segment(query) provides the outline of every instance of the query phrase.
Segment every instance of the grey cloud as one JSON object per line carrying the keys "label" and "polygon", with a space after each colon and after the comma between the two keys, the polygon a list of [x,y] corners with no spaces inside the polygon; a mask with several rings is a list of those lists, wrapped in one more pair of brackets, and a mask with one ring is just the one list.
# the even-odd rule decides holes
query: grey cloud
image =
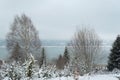
{"label": "grey cloud", "polygon": [[[1,38],[5,38],[6,33],[7,33],[15,15],[17,14],[21,15],[20,14],[24,13],[29,16],[32,20],[34,24],[38,30],[40,34],[41,38],[46,39],[70,39],[73,35],[76,29],[76,26],[79,25],[83,24],[87,25],[90,24],[102,38],[105,38],[105,36],[101,36],[105,34],[107,39],[109,34],[110,35],[109,38],[110,39],[114,38],[116,35],[120,33],[120,23],[119,25],[120,17],[120,1],[118,0],[0,0],[0,11],[1,9],[0,18],[0,28],[5,27],[3,30],[0,30],[1,34],[0,35]],[[66,36],[68,37],[64,37],[64,35]]]}

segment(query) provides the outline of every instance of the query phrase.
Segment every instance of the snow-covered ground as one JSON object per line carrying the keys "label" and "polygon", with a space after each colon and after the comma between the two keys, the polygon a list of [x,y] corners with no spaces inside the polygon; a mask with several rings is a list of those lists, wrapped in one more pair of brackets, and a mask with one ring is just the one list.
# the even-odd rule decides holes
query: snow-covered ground
{"label": "snow-covered ground", "polygon": [[[105,73],[102,73],[98,74],[93,74],[89,75],[87,74],[83,76],[79,76],[78,78],[80,78],[77,80],[120,80],[120,73],[107,73],[103,74]],[[67,77],[59,77],[55,76],[57,77],[46,78],[42,77],[43,78],[38,78],[38,76],[35,76],[30,79],[29,79],[25,77],[26,78],[22,78],[19,80],[75,80],[72,74],[71,76]],[[4,79],[0,79],[1,80],[12,80],[10,79],[6,76]],[[63,74],[63,76],[64,76],[64,75]]]}
{"label": "snow-covered ground", "polygon": [[[79,80],[120,80],[117,78],[112,76],[104,75],[98,75],[94,76],[87,76],[79,77]],[[61,78],[57,78],[47,79],[50,80],[76,80],[72,77],[69,77],[65,78],[67,77],[63,77]],[[39,79],[34,79],[37,80],[41,80]]]}
{"label": "snow-covered ground", "polygon": [[[93,75],[91,76],[79,76],[79,80],[119,80],[119,78],[116,78],[120,76],[118,75]],[[72,77],[58,77],[56,78],[47,79],[35,78],[31,80],[76,80]],[[7,78],[3,80],[9,80]],[[22,80],[26,80],[28,79],[24,79]]]}
{"label": "snow-covered ground", "polygon": [[[74,76],[80,78],[77,80],[120,80],[120,70],[116,69],[115,69],[111,72],[107,71],[106,68],[104,68],[100,70],[96,71],[96,70],[92,72],[82,75],[84,76],[79,76],[79,74],[76,74],[69,69],[71,69],[70,67],[66,67],[62,70],[58,70],[55,65],[50,65],[45,67],[44,64],[40,69],[38,65],[34,64],[35,61],[33,56],[31,54],[31,57],[26,61],[24,62],[26,63],[21,64],[14,62],[10,64],[4,63],[0,68],[0,80],[75,80],[74,77]],[[67,76],[69,77],[64,77]]]}

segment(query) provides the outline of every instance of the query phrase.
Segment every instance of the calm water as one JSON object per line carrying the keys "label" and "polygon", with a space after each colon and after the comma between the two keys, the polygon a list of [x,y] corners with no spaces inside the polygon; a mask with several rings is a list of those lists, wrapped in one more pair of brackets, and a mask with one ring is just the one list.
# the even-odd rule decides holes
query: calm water
{"label": "calm water", "polygon": [[[59,47],[55,46],[49,46],[47,47],[43,47],[45,48],[45,52],[49,57],[50,58],[57,58],[59,55],[64,53],[64,48],[66,47],[62,46],[57,46]],[[0,48],[0,59],[4,59],[9,56],[7,49],[4,47],[5,48]]]}
{"label": "calm water", "polygon": [[[45,49],[45,53],[48,55],[49,59],[56,58],[61,54],[65,53],[64,52],[64,48],[66,47],[62,46],[48,46],[44,47]],[[101,54],[103,55],[101,60],[101,64],[102,62],[103,64],[107,62],[110,51],[110,48],[112,47],[102,47],[102,51]],[[9,55],[6,48],[5,47],[1,47],[0,50],[0,59],[6,59]]]}
{"label": "calm water", "polygon": [[7,52],[6,48],[0,48],[0,59],[4,59],[8,56],[8,52]]}

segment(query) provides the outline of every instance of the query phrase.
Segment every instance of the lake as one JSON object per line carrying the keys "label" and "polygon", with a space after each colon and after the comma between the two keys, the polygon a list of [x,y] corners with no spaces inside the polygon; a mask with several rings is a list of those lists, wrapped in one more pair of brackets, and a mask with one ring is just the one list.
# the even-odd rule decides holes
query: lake
{"label": "lake", "polygon": [[[59,55],[64,53],[65,46],[44,46],[45,50],[45,52],[47,55],[48,57],[49,55],[49,59],[57,58]],[[110,51],[110,48],[112,47],[107,46],[106,47],[102,47],[102,51],[101,54],[103,55],[101,61],[100,59],[101,62],[99,63],[106,64],[106,62],[107,62]],[[6,59],[9,55],[6,48],[4,47],[0,47],[0,59]]]}
{"label": "lake", "polygon": [[[50,59],[55,58],[57,58],[59,55],[64,53],[65,44],[66,45],[67,45],[69,41],[63,40],[44,40],[42,41],[42,45],[43,45],[45,49],[45,53],[49,56]],[[102,50],[101,53],[103,57],[103,59],[101,59],[102,64],[103,63],[106,63],[107,62],[111,47],[111,45],[112,41],[105,41],[107,42],[103,42]],[[0,40],[0,59],[6,59],[9,55],[5,46],[6,44],[5,40]]]}

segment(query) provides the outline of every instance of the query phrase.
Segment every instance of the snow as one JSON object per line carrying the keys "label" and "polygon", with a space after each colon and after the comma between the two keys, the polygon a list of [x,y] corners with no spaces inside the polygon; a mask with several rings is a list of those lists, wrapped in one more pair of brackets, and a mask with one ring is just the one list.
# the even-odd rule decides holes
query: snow
{"label": "snow", "polygon": [[[119,80],[116,76],[112,75],[94,75],[90,76],[79,76],[79,80]],[[56,77],[58,78],[45,79],[46,80],[76,80],[72,77]],[[39,78],[35,78],[32,80],[45,80],[40,78]]]}
{"label": "snow", "polygon": [[[80,78],[77,80],[119,80],[118,77],[120,77],[120,72],[116,73],[106,73],[94,74],[88,75],[90,74],[86,74],[83,76],[77,76]],[[30,79],[27,77],[23,76],[20,80],[75,80],[73,76],[73,75],[66,77],[63,75],[62,77],[56,76],[55,76],[48,78],[40,77],[40,78],[37,76],[33,76],[32,79]],[[40,69],[39,71],[34,74],[38,74],[38,73],[42,75],[42,73],[43,73],[45,72]],[[8,76],[7,76],[2,79],[0,79],[1,80],[12,80],[8,78],[10,77]],[[55,75],[57,74],[53,74],[51,75]],[[24,72],[23,73],[24,75]]]}
{"label": "snow", "polygon": [[[13,76],[13,78],[15,73],[16,75],[16,77],[21,77],[20,80],[76,80],[74,78],[74,74],[73,74],[67,71],[69,71],[69,69],[67,69],[67,67],[62,71],[57,71],[55,67],[56,66],[47,67],[43,67],[39,69],[38,67],[35,67],[35,70],[33,67],[34,72],[33,70],[33,76],[32,74],[31,79],[28,79],[30,78],[26,76],[26,68],[27,64],[25,67],[25,65],[23,66],[15,65],[15,63],[12,65],[5,64],[4,67],[1,67],[0,72],[0,80],[13,80],[9,78]],[[120,80],[119,78],[120,76],[120,70],[116,69],[115,69],[111,72],[110,72],[103,70],[98,71],[97,73],[93,72],[92,72],[88,74],[86,74],[82,76],[78,76],[79,79],[77,80]],[[13,70],[12,73],[13,74],[10,74],[11,70]],[[28,61],[27,63],[29,63]],[[61,74],[61,78],[60,76]],[[68,74],[69,73],[69,76]]]}
{"label": "snow", "polygon": [[[114,76],[114,75],[92,75],[92,76],[79,76],[79,80],[120,80],[117,78],[117,76]],[[73,77],[56,77],[56,78],[51,78],[52,79],[34,78],[30,80],[76,80]],[[7,77],[2,80],[9,80],[9,78]],[[26,78],[21,80],[29,80]],[[119,76],[119,75],[118,76]]]}
{"label": "snow", "polygon": [[[58,70],[55,66],[55,65],[44,66],[43,65],[40,69],[38,65],[34,64],[34,60],[35,61],[33,57],[32,56],[31,54],[29,60],[28,59],[25,63],[21,64],[14,62],[10,64],[5,63],[1,66],[0,71],[0,80],[76,80],[74,79],[75,73],[70,70],[70,67],[66,67],[62,70]],[[120,70],[116,69],[115,69],[111,72],[110,72],[105,69],[100,69],[102,70],[96,71],[98,72],[94,71],[87,74],[85,74],[82,76],[77,75],[78,79],[79,80],[120,80],[119,77],[120,79]],[[32,76],[27,76],[28,72],[29,70],[29,72],[31,75]],[[30,65],[31,63],[31,61],[33,61],[32,65]],[[32,67],[29,67],[30,66]]]}
{"label": "snow", "polygon": [[93,76],[86,76],[80,77],[80,80],[118,80],[116,77],[108,75],[95,75]]}
{"label": "snow", "polygon": [[[108,75],[95,75],[93,76],[79,76],[79,80],[120,80],[114,76]],[[74,80],[74,78],[72,77],[60,77],[62,78],[58,77],[57,78],[47,79],[48,80]],[[43,80],[41,79],[33,79],[36,80]]]}

